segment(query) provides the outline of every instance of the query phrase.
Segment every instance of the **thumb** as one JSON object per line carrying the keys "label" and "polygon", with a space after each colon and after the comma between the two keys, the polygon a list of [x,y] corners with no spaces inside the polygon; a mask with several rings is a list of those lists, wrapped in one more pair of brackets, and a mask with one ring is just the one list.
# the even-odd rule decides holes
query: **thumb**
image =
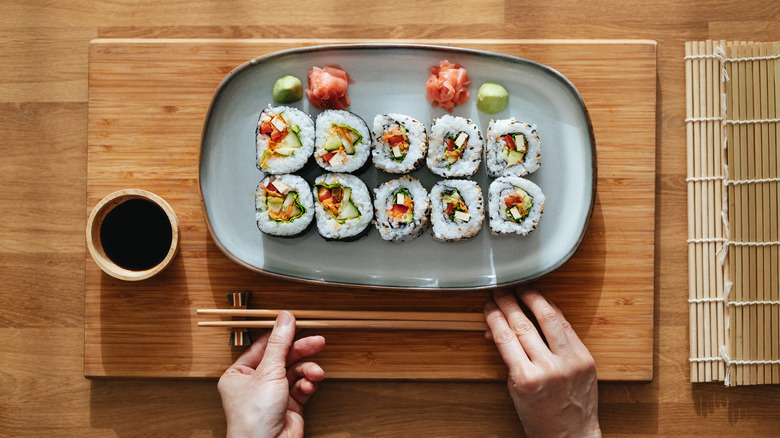
{"label": "thumb", "polygon": [[293,315],[285,310],[279,313],[268,340],[265,352],[256,372],[266,373],[270,372],[279,373],[282,378],[286,375],[286,359],[290,347],[293,341],[295,333],[295,320]]}

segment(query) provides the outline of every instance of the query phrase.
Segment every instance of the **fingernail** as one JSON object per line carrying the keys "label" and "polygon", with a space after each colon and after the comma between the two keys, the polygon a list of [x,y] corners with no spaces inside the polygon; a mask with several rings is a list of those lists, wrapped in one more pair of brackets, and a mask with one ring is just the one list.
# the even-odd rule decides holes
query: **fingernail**
{"label": "fingernail", "polygon": [[281,311],[278,316],[276,320],[276,326],[280,328],[286,328],[292,326],[294,320],[292,314],[286,311]]}

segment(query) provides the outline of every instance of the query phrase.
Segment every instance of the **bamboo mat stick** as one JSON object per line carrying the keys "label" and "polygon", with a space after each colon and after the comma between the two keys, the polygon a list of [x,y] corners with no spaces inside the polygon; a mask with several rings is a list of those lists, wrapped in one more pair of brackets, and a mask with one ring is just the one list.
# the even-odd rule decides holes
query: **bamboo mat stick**
{"label": "bamboo mat stick", "polygon": [[[759,241],[768,241],[769,209],[769,183],[760,183],[757,189],[757,202],[761,205],[757,214],[757,235]],[[769,273],[768,268],[771,248],[767,247],[759,247],[757,253],[758,283],[758,298],[762,301],[768,300]],[[758,101],[755,108],[759,119],[768,119],[767,102],[767,61],[762,59],[758,63],[758,73],[753,76],[757,77],[759,85]],[[770,329],[768,314],[771,307],[762,305],[758,309],[759,328],[758,339],[758,357],[762,359],[767,358],[767,350],[772,347],[769,344]],[[757,128],[761,138],[756,157],[758,161],[756,171],[758,178],[763,179],[768,177],[768,123],[759,123]],[[763,384],[771,381],[770,366],[761,365],[758,377],[759,383]],[[761,57],[766,57],[766,44],[761,43],[754,46],[754,53]]]}
{"label": "bamboo mat stick", "polygon": [[[702,99],[707,97],[702,92],[705,81],[704,61],[700,58],[696,58],[694,68],[694,117],[702,117]],[[698,301],[696,305],[697,331],[697,349],[700,355],[707,357],[706,347],[706,336],[704,314],[704,303]],[[703,122],[694,122],[694,177],[699,178],[704,176],[701,171],[702,155],[702,138],[701,131]],[[704,237],[702,230],[702,182],[694,182],[695,216],[695,238],[700,240]],[[703,244],[696,244],[696,264],[697,268],[696,287],[696,299],[704,299],[703,250]],[[707,381],[707,364],[703,362],[698,365],[699,380]],[[704,44],[698,41],[695,54],[704,55]]]}
{"label": "bamboo mat stick", "polygon": [[[753,110],[755,97],[755,84],[753,74],[755,61],[745,61],[745,88],[745,120],[756,120]],[[746,184],[744,188],[747,192],[747,209],[742,213],[747,215],[747,240],[754,243],[757,237],[756,232],[756,184]],[[745,125],[747,133],[747,142],[744,146],[747,170],[747,179],[751,180],[756,178],[756,137],[755,133],[756,123]],[[748,306],[750,324],[748,326],[749,333],[748,338],[748,360],[756,359],[758,355],[758,325],[757,306]],[[756,246],[747,247],[748,258],[747,275],[748,279],[747,288],[748,300],[756,301],[757,282],[756,267],[757,250]],[[757,384],[758,365],[748,364],[749,384],[753,385]],[[752,43],[742,45],[741,49],[744,57],[753,57]]]}
{"label": "bamboo mat stick", "polygon": [[[715,166],[717,149],[714,145],[715,131],[721,124],[712,119],[721,114],[716,105],[720,100],[716,84],[720,82],[717,73],[718,67],[715,59],[710,57],[705,60],[706,68],[706,116],[708,120],[705,123],[706,139],[705,152],[707,157],[706,166],[703,173],[709,176],[714,176],[718,174]],[[717,356],[718,347],[717,340],[717,302],[710,301],[706,303],[705,330],[708,338],[707,349],[707,357]],[[706,226],[706,236],[711,238],[715,236],[715,229],[718,216],[715,207],[716,203],[715,192],[716,181],[709,180],[705,183],[706,189],[706,203],[703,209]],[[708,280],[704,291],[707,298],[714,299],[717,286],[716,273],[718,269],[718,263],[714,249],[716,245],[713,241],[705,245],[705,264]],[[717,362],[709,362],[707,381],[718,380]],[[705,50],[709,56],[714,53],[712,40],[707,40]]]}
{"label": "bamboo mat stick", "polygon": [[[739,195],[740,204],[738,218],[738,226],[740,230],[740,236],[739,241],[745,241],[749,239],[749,186],[741,185]],[[748,176],[748,153],[747,148],[749,133],[749,126],[740,123],[740,140],[737,148],[739,175],[739,179],[744,181]],[[739,109],[739,120],[747,119],[748,96],[747,69],[747,62],[738,62],[738,83],[740,90],[738,103]],[[741,301],[750,300],[750,248],[741,245],[740,249],[742,265],[741,274]],[[742,345],[740,359],[745,360],[750,360],[750,308],[742,305],[741,310],[742,316]],[[741,384],[750,384],[750,366],[740,365],[741,373]],[[737,57],[747,57],[743,43],[737,46]]]}
{"label": "bamboo mat stick", "polygon": [[[694,118],[693,109],[693,82],[694,78],[693,67],[695,60],[690,58],[694,53],[692,42],[685,42],[686,104],[686,119]],[[690,358],[699,358],[697,337],[698,335],[697,316],[695,311],[696,303],[689,303],[689,340]],[[694,195],[694,188],[695,182],[688,182],[687,187],[688,211],[688,239],[695,239],[694,223],[696,219],[694,211],[696,202]],[[697,268],[695,256],[696,250],[696,244],[688,244],[689,270],[689,299],[695,299]],[[687,173],[688,177],[694,177],[694,156],[693,135],[694,130],[693,123],[689,122],[686,126],[686,135]],[[690,364],[690,382],[699,382],[698,361]]]}
{"label": "bamboo mat stick", "polygon": [[[722,121],[713,124],[714,138],[712,148],[714,160],[713,175],[723,176],[724,153],[722,149],[723,141],[723,125]],[[715,98],[713,104],[713,115],[723,118],[721,97],[725,92],[725,84],[720,79],[722,66],[720,62],[713,60],[715,68],[713,75],[714,83],[713,88]],[[723,224],[720,214],[723,208],[723,184],[716,181],[714,185],[715,193],[715,203],[713,208],[715,225],[715,238],[724,239]],[[716,353],[721,346],[726,344],[725,335],[725,303],[720,301],[715,303],[716,319]],[[716,284],[714,297],[722,297],[725,289],[724,280],[724,268],[719,262],[717,250],[711,255],[716,264]],[[725,378],[725,363],[719,360],[716,364],[716,380],[722,382]],[[725,48],[725,41],[714,43]]]}
{"label": "bamboo mat stick", "polygon": [[[692,107],[692,117],[696,118],[700,117],[700,84],[702,79],[700,69],[701,60],[697,57],[693,61]],[[694,214],[693,229],[693,239],[702,239],[700,220],[701,216],[701,184],[694,180],[693,185]],[[704,357],[703,322],[702,303],[696,302],[693,306],[694,317],[696,324],[696,336],[695,340],[697,356]],[[702,249],[701,244],[694,244],[694,294],[694,298],[698,300],[702,298],[702,279],[701,275]],[[700,172],[701,150],[699,130],[700,122],[693,121],[693,160],[692,177],[697,178],[703,177]],[[696,381],[705,381],[705,363],[699,361],[696,365]],[[699,43],[694,43],[692,48],[694,57],[702,54]]]}
{"label": "bamboo mat stick", "polygon": [[[727,223],[724,230],[732,241],[735,237],[734,219],[735,215],[735,186],[730,185],[723,188],[727,194]],[[734,159],[735,125],[725,125],[725,134],[728,147],[724,152],[726,156],[727,175],[733,179],[735,171],[734,166]],[[736,312],[730,307],[725,309],[729,316],[728,345],[728,353],[731,358],[736,356]],[[726,248],[728,261],[726,268],[728,272],[728,277],[732,285],[730,293],[730,299],[734,298],[735,294],[736,272],[735,265],[736,255],[732,248]],[[733,89],[736,81],[731,80],[723,85],[726,96],[726,105],[724,117],[734,118],[733,109]],[[726,62],[724,66],[725,73],[731,78],[734,74],[733,63]],[[736,382],[736,375],[733,366],[728,366],[726,373],[730,373],[732,382]],[[723,47],[727,55],[731,53],[730,44],[724,44]]]}
{"label": "bamboo mat stick", "polygon": [[[302,320],[296,321],[296,327],[303,329],[362,329],[385,330],[429,330],[452,331],[487,331],[487,326],[486,322],[434,321],[368,320],[345,320]],[[198,327],[250,328],[273,328],[275,321],[271,320],[252,320],[248,321],[204,321],[198,322]]]}
{"label": "bamboo mat stick", "polygon": [[[761,61],[761,119],[769,119],[769,101],[774,97],[770,94],[769,85],[769,70],[772,66],[772,61]],[[771,188],[777,183],[763,183],[764,198],[763,241],[772,241],[772,215]],[[762,123],[762,178],[771,178],[771,144],[770,137],[771,125]],[[763,266],[764,274],[764,300],[772,300],[772,247],[763,247],[764,253],[764,262]],[[772,306],[764,306],[764,351],[763,358],[772,358],[772,335],[773,331],[772,320]],[[764,383],[772,383],[772,365],[764,366]],[[764,42],[761,46],[761,56],[766,56],[772,53],[772,46]]]}
{"label": "bamboo mat stick", "polygon": [[[729,72],[731,93],[727,95],[727,116],[731,119],[739,119],[739,89],[738,64],[731,62],[726,64]],[[739,166],[737,160],[739,156],[737,144],[740,136],[740,125],[733,125],[729,125],[728,161],[729,174],[732,179],[739,179]],[[741,247],[729,248],[730,260],[729,267],[733,284],[733,295],[736,300],[740,300],[742,291],[741,276],[742,261],[741,256]],[[742,359],[742,315],[741,308],[735,308],[733,314],[731,335],[732,339],[730,357],[737,359]],[[738,225],[737,218],[739,213],[737,209],[738,199],[737,201],[738,186],[729,185],[729,224],[731,240],[739,240],[741,236],[741,229]],[[741,368],[732,365],[732,379],[735,384],[741,384],[742,380]],[[728,57],[734,57],[737,52],[734,44],[729,44],[727,53]]]}
{"label": "bamboo mat stick", "polygon": [[[756,88],[760,87],[755,79],[756,61],[745,61],[746,71],[745,79],[747,100],[746,104],[747,112],[747,120],[753,120],[757,118],[755,112]],[[747,184],[748,198],[747,214],[748,218],[748,240],[754,242],[758,240],[757,227],[757,184]],[[748,176],[748,180],[756,179],[756,153],[757,145],[760,141],[756,131],[758,123],[747,124],[748,141],[746,145]],[[756,301],[758,297],[758,247],[752,246],[748,248],[749,254],[749,278],[748,293],[750,301]],[[760,328],[758,316],[758,306],[753,305],[748,307],[750,313],[749,360],[759,359],[758,336]],[[749,384],[758,384],[759,365],[752,363],[749,367],[750,379]],[[743,45],[745,57],[754,57],[754,43]]]}
{"label": "bamboo mat stick", "polygon": [[[768,81],[770,101],[769,110],[769,117],[775,119],[780,113],[780,60],[774,59],[768,71],[769,76]],[[770,175],[776,179],[780,174],[780,123],[772,123],[770,127]],[[776,242],[780,240],[780,193],[779,183],[775,183],[770,187],[771,231],[771,240]],[[772,352],[771,359],[780,361],[780,306],[773,306],[772,313]],[[771,271],[772,281],[772,301],[780,301],[780,249],[776,245],[772,250],[773,267]],[[774,364],[772,371],[772,384],[780,383],[780,364]],[[775,42],[773,46],[772,55],[780,54],[780,42]]]}
{"label": "bamboo mat stick", "polygon": [[[296,318],[309,319],[338,319],[361,320],[402,320],[472,322],[484,322],[484,315],[480,313],[427,312],[404,312],[382,311],[349,311],[327,310],[289,310]],[[261,309],[199,309],[195,312],[199,315],[276,318],[281,310]]]}
{"label": "bamboo mat stick", "polygon": [[[708,232],[710,201],[708,197],[708,187],[711,183],[705,180],[698,183],[699,189],[699,202],[700,206],[699,229],[700,238],[712,237]],[[711,122],[701,121],[698,125],[698,136],[699,158],[697,162],[699,169],[698,174],[703,177],[710,176],[707,165],[709,158],[709,148],[707,130],[707,125]],[[698,113],[700,117],[708,117],[708,88],[709,78],[707,68],[709,61],[706,57],[699,60],[699,104]],[[703,353],[705,357],[712,357],[711,338],[712,331],[710,326],[709,309],[711,303],[704,302],[699,305],[698,314],[701,320],[700,326],[702,331],[699,336],[703,345]],[[696,253],[701,255],[699,261],[701,268],[701,289],[699,293],[701,298],[708,298],[710,288],[710,266],[708,262],[710,250],[710,242],[702,242],[700,251]],[[711,363],[704,363],[704,381],[712,381]],[[708,54],[706,42],[699,42],[699,53]]]}

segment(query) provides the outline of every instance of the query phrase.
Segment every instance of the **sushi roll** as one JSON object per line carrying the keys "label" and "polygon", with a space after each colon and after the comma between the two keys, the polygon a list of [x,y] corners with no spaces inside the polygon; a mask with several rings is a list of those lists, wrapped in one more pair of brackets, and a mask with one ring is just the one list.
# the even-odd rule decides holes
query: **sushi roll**
{"label": "sushi roll", "polygon": [[369,191],[363,182],[357,176],[341,173],[328,173],[316,178],[313,190],[317,227],[320,234],[327,240],[354,240],[363,236],[373,218],[373,208]]}
{"label": "sushi roll", "polygon": [[271,174],[282,174],[291,173],[303,168],[311,156],[314,149],[314,124],[310,116],[298,109],[284,106],[269,106],[260,113],[256,130],[256,146],[257,166],[261,171]]}
{"label": "sushi roll", "polygon": [[460,180],[456,179],[441,181],[435,184],[430,193],[432,230],[434,239],[442,241],[456,241],[474,237],[482,227],[484,216],[484,203],[481,189],[476,182],[469,180]]}
{"label": "sushi roll", "polygon": [[405,175],[400,178],[387,182],[374,189],[375,224],[382,238],[391,241],[406,241],[414,239],[424,232],[428,224],[428,216],[430,209],[430,205],[427,191],[417,179]]}
{"label": "sushi roll", "polygon": [[266,234],[277,236],[291,237],[303,234],[311,224],[314,217],[314,205],[310,187],[304,179],[295,175],[283,175],[277,176],[271,175],[264,178],[257,187],[255,199],[257,225],[260,231]]}
{"label": "sushi roll", "polygon": [[427,150],[427,139],[425,126],[420,122],[406,115],[390,113],[376,116],[373,123],[374,144],[372,154],[374,163],[377,168],[389,173],[406,173],[418,169],[424,160]]}
{"label": "sushi roll", "polygon": [[492,182],[489,188],[489,205],[490,227],[492,234],[514,234],[525,235],[534,230],[538,223],[544,210],[545,196],[540,188],[531,181],[518,177],[507,176],[498,178]]}
{"label": "sushi roll", "polygon": [[487,133],[486,155],[485,159],[488,173],[492,177],[505,176],[523,176],[534,172],[540,167],[541,157],[541,142],[535,127],[523,122],[511,119],[490,121]]}
{"label": "sushi roll", "polygon": [[455,177],[470,177],[477,171],[481,162],[483,150],[483,138],[478,126],[469,119],[449,115],[445,115],[433,121],[429,136],[429,149],[426,162],[429,169],[435,174],[446,178]]}
{"label": "sushi roll", "polygon": [[364,120],[355,114],[344,110],[325,110],[316,117],[316,129],[314,157],[319,166],[328,171],[349,173],[357,171],[366,163],[370,154],[371,144],[371,138],[368,126]]}

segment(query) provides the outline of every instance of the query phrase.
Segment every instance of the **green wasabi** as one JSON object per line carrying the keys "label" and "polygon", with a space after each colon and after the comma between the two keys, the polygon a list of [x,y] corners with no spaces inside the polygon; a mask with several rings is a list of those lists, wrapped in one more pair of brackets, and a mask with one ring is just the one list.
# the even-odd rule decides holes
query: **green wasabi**
{"label": "green wasabi", "polygon": [[490,114],[494,114],[500,112],[507,106],[509,97],[507,90],[500,84],[493,82],[486,82],[479,87],[477,95],[477,108],[481,111]]}
{"label": "green wasabi", "polygon": [[274,84],[272,92],[273,98],[277,103],[290,103],[301,99],[303,95],[303,87],[300,79],[291,75],[287,75],[277,79]]}

